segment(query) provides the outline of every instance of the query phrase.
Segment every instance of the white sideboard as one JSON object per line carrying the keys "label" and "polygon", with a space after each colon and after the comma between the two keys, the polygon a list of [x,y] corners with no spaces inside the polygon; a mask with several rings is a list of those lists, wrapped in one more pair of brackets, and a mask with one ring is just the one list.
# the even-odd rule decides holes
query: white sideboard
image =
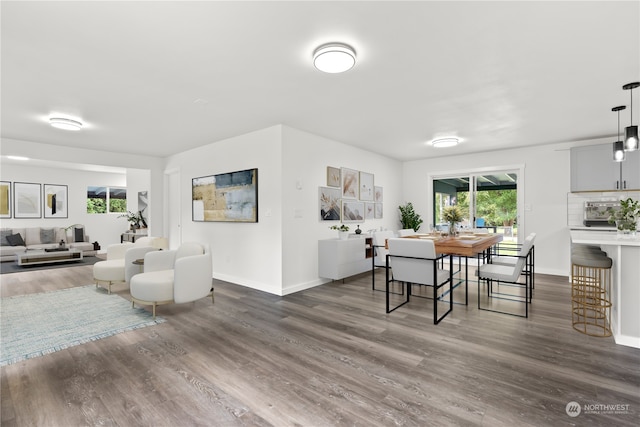
{"label": "white sideboard", "polygon": [[335,280],[341,279],[368,271],[372,270],[372,241],[370,236],[356,236],[343,240],[337,239],[331,239],[319,240],[318,245],[318,252],[319,256],[318,265],[318,273],[319,277]]}

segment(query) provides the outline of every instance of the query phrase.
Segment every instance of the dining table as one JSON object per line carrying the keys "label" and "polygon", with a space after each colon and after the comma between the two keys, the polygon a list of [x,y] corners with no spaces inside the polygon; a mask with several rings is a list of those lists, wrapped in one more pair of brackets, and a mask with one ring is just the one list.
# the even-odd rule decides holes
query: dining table
{"label": "dining table", "polygon": [[[503,240],[503,234],[493,233],[460,233],[454,236],[448,235],[444,236],[438,233],[431,233],[429,234],[415,234],[402,237],[402,238],[423,239],[433,240],[437,254],[443,254],[456,256],[461,258],[465,257],[465,305],[468,305],[468,258],[478,257],[478,268],[482,259],[491,257],[492,248]],[[375,280],[375,267],[372,271],[373,279],[373,283]],[[480,254],[486,255],[481,257]]]}

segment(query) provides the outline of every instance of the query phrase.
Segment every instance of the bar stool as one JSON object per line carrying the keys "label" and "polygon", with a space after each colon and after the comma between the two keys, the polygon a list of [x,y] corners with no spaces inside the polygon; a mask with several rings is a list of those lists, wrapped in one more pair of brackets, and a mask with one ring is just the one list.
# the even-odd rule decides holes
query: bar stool
{"label": "bar stool", "polygon": [[610,299],[611,285],[611,271],[612,261],[599,247],[575,246],[572,249],[572,325],[575,330],[591,336],[606,337],[611,336],[611,310],[612,304]]}

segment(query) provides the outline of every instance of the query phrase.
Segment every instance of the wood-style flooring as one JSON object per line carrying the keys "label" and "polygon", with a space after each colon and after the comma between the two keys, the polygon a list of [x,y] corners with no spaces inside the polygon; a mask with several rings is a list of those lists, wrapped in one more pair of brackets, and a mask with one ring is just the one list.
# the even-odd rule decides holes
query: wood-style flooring
{"label": "wood-style flooring", "polygon": [[[469,306],[455,305],[452,313],[437,326],[433,324],[431,300],[416,298],[391,314],[385,314],[384,292],[372,292],[369,274],[331,283],[281,298],[229,283],[215,282],[215,305],[207,298],[189,304],[160,306],[157,313],[168,320],[162,324],[125,333],[1,368],[1,426],[436,426],[459,425],[508,426],[635,426],[640,424],[640,350],[614,344],[613,338],[594,338],[576,332],[571,328],[570,287],[566,277],[538,275],[529,319],[477,310],[474,291]],[[2,297],[91,284],[91,266],[0,275]],[[589,411],[572,418],[565,412],[568,403],[576,402]],[[115,285],[115,293],[128,299],[127,286]],[[378,274],[378,286],[383,287],[383,274]]]}

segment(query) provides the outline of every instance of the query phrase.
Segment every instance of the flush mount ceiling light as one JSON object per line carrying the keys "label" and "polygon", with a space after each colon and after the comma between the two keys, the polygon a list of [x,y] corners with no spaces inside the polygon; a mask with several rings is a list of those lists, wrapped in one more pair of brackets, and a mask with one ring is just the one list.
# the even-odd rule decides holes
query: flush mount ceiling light
{"label": "flush mount ceiling light", "polygon": [[626,106],[619,106],[612,108],[612,112],[613,111],[618,113],[618,132],[617,136],[618,140],[613,143],[613,160],[617,162],[624,161],[626,157],[624,149],[624,144],[622,140],[620,140],[620,111],[626,109]]}
{"label": "flush mount ceiling light", "polygon": [[328,73],[341,73],[349,70],[355,65],[356,59],[356,54],[353,48],[345,44],[339,43],[329,43],[319,47],[314,51],[313,58],[314,66],[319,70]]}
{"label": "flush mount ceiling light", "polygon": [[437,148],[443,148],[450,147],[458,145],[460,141],[459,138],[455,137],[445,137],[443,138],[438,138],[431,141],[431,145]]}
{"label": "flush mount ceiling light", "polygon": [[629,83],[623,86],[623,90],[630,90],[631,102],[630,106],[631,120],[630,126],[626,127],[625,134],[624,151],[634,151],[638,150],[638,126],[633,126],[633,99],[632,90],[640,86],[640,82],[632,82],[634,83]]}
{"label": "flush mount ceiling light", "polygon": [[49,120],[50,125],[56,128],[73,131],[78,131],[82,129],[83,125],[80,121],[70,119],[66,118],[56,117],[50,117]]}

